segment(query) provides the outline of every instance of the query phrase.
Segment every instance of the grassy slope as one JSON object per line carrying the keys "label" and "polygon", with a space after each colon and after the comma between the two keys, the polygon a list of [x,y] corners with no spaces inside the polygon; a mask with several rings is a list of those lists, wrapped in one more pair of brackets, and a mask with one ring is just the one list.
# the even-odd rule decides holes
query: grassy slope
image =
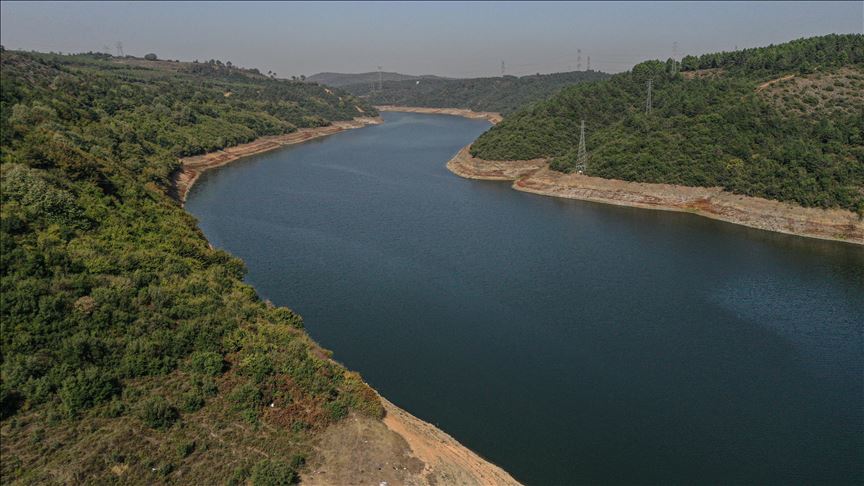
{"label": "grassy slope", "polygon": [[263,303],[243,280],[243,262],[210,247],[193,219],[166,194],[178,157],[241,143],[261,135],[281,133],[355,116],[360,108],[374,115],[374,109],[346,93],[313,85],[269,79],[253,72],[213,64],[153,63],[88,55],[65,56],[2,52],[2,120],[0,257],[0,438],[0,481],[64,483],[152,483],[158,481],[212,484],[265,478],[291,480],[316,431],[353,411],[377,417],[383,412],[376,395],[356,375],[335,364],[303,331],[302,319],[289,310]]}
{"label": "grassy slope", "polygon": [[[569,172],[575,164],[580,120],[586,120],[589,157],[588,175],[634,181],[669,183],[696,186],[720,186],[737,193],[793,202],[804,206],[845,208],[864,214],[864,51],[864,35],[832,35],[763,48],[685,58],[681,63],[650,61],[602,82],[572,86],[543,102],[515,113],[475,141],[471,154],[488,160],[521,160],[543,157],[553,158],[552,168]],[[646,82],[653,81],[653,111],[645,114]],[[762,87],[764,83],[792,75],[788,79]]]}
{"label": "grassy slope", "polygon": [[608,78],[609,74],[593,71],[569,72],[518,77],[512,76],[485,78],[459,79],[434,79],[420,80],[419,84],[414,80],[384,82],[382,90],[372,91],[368,83],[350,85],[343,87],[348,91],[367,100],[376,105],[391,105],[442,108],[462,108],[477,111],[488,111],[506,114],[549,96],[566,86],[588,81],[594,81]]}

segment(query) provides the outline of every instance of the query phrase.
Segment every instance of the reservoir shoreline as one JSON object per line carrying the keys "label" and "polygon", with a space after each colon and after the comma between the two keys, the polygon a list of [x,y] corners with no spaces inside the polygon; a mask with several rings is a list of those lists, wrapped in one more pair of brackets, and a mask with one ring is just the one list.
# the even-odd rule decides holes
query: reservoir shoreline
{"label": "reservoir shoreline", "polygon": [[808,208],[778,201],[735,194],[718,187],[695,187],[667,184],[643,183],[593,177],[580,174],[567,174],[549,169],[547,159],[537,159],[526,161],[489,161],[471,156],[470,145],[460,150],[447,164],[448,171],[465,178],[487,180],[513,181],[512,188],[519,191],[547,196],[650,209],[691,213],[708,218],[758,229],[798,236],[864,245],[864,224],[855,213],[847,210]]}
{"label": "reservoir shoreline", "polygon": [[185,203],[189,191],[203,172],[232,162],[244,157],[259,154],[285,146],[296,144],[327,136],[347,130],[384,123],[380,117],[358,117],[348,121],[336,121],[325,127],[303,128],[291,133],[281,135],[260,137],[250,142],[203,154],[179,159],[182,167],[174,174],[173,181],[174,198],[182,204]]}
{"label": "reservoir shoreline", "polygon": [[[520,484],[505,470],[486,460],[437,427],[416,417],[379,395],[385,411],[384,417],[379,421],[369,418],[353,417],[353,421],[378,422],[365,424],[364,431],[360,435],[349,427],[334,427],[324,434],[334,437],[337,444],[344,444],[348,438],[366,443],[387,443],[387,436],[398,436],[398,454],[393,451],[379,455],[357,457],[358,462],[346,466],[337,456],[323,454],[313,469],[330,471],[330,477],[315,477],[315,470],[303,473],[304,484],[327,484],[335,479],[333,474],[340,471],[347,476],[341,479],[349,480],[353,478],[357,468],[373,471],[373,462],[401,460],[421,464],[417,471],[405,471],[400,476],[391,478],[391,483],[398,484],[403,481],[407,484],[432,485],[456,478],[463,484],[483,486],[508,485],[516,486]],[[327,136],[347,130],[384,123],[380,117],[359,117],[349,121],[337,121],[326,127],[304,128],[285,135],[261,137],[251,142],[204,154],[180,159],[181,169],[174,174],[173,185],[175,199],[184,204],[191,188],[203,173],[245,157]]]}
{"label": "reservoir shoreline", "polygon": [[[667,184],[643,183],[593,177],[577,174],[567,174],[551,170],[547,159],[508,161],[490,161],[470,156],[470,144],[458,152],[446,165],[449,171],[464,178],[483,180],[512,181],[514,190],[546,196],[581,200],[614,205],[668,211],[685,212],[729,223],[791,235],[864,245],[864,222],[854,213],[848,210],[810,208],[768,199],[735,194],[718,187],[696,187]],[[499,113],[477,112],[468,109],[444,108],[405,107],[387,105],[375,107],[380,111],[440,114],[459,116],[474,119],[485,119],[494,125],[504,119]]]}
{"label": "reservoir shoreline", "polygon": [[[509,184],[478,184],[450,175],[442,164],[490,127],[484,120],[410,113],[382,113],[385,124],[315,143],[274,151],[208,173],[189,195],[186,207],[213,244],[242,258],[250,268],[248,280],[267,300],[294,308],[306,318],[311,337],[333,351],[332,358],[359,372],[388,399],[451,435],[472,450],[529,484],[558,484],[576,478],[584,482],[673,482],[698,481],[707,471],[728,483],[766,477],[765,470],[783,471],[783,481],[838,479],[857,472],[852,459],[861,449],[859,403],[860,352],[851,344],[860,332],[856,317],[864,310],[847,296],[860,294],[861,247],[778,236],[719,226],[706,220],[515,195],[510,186],[519,174],[495,173]],[[391,419],[405,418],[390,408],[385,419],[355,413],[313,435],[303,483],[316,484],[469,484],[452,460],[437,461],[448,448],[431,425],[412,428],[436,434],[419,443]],[[645,409],[640,403],[692,403],[692,407]],[[610,455],[628,429],[635,431],[622,454]],[[803,424],[786,436],[787,423]],[[777,451],[751,460],[754,451]],[[726,430],[715,438],[701,431]],[[430,295],[442,305],[429,306]],[[719,411],[713,404],[730,401]]]}

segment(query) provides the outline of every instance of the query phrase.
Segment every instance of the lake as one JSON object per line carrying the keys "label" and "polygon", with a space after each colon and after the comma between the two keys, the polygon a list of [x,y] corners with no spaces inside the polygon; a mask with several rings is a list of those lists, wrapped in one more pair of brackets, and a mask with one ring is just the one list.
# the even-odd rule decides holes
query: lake
{"label": "lake", "polygon": [[527,484],[622,483],[861,483],[864,471],[864,248],[848,244],[820,241],[750,229],[690,215],[551,198],[513,191],[508,183],[461,179],[445,169],[446,160],[490,127],[487,122],[440,115],[382,113],[386,123],[247,158],[204,174],[192,189],[186,205],[212,244],[244,259],[249,269],[247,280],[265,298],[303,314],[309,334],[394,403],[443,430]]}

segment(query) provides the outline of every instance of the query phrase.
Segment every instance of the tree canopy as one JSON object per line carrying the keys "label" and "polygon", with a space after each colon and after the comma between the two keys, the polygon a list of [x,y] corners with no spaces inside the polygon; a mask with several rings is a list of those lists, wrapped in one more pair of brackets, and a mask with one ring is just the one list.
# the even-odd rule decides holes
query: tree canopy
{"label": "tree canopy", "polygon": [[[374,108],[342,91],[277,79],[222,64],[147,61],[96,54],[66,56],[2,51],[0,189],[0,416],[2,427],[0,478],[3,483],[82,482],[168,481],[183,468],[183,479],[209,484],[250,475],[261,458],[253,449],[263,447],[280,458],[307,452],[309,431],[340,419],[350,411],[379,417],[383,411],[376,395],[360,378],[332,361],[304,332],[302,319],[288,309],[263,303],[243,280],[244,264],[225,252],[211,248],[194,221],[169,194],[178,157],[206,152],[275,134],[352,118],[361,110],[375,115]],[[295,474],[269,468],[263,473],[295,480]],[[207,455],[190,455],[195,448],[209,448]]]}
{"label": "tree canopy", "polygon": [[[542,157],[551,158],[554,170],[569,171],[575,166],[580,120],[586,120],[589,162],[586,174],[623,180],[701,186],[719,186],[736,193],[791,202],[808,207],[843,208],[864,214],[864,95],[864,35],[829,35],[762,48],[685,58],[680,64],[673,61],[647,61],[607,80],[571,86],[544,101],[514,113],[480,137],[472,146],[472,155],[491,160],[524,160]],[[651,79],[653,101],[650,113],[646,113],[647,83]]]}

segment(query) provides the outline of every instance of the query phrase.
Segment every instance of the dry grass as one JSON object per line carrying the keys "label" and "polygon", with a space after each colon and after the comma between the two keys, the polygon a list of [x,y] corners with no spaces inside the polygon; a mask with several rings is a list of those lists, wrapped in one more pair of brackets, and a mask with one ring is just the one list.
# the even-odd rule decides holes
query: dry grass
{"label": "dry grass", "polygon": [[864,69],[857,67],[844,67],[832,72],[821,72],[805,75],[785,76],[762,85],[762,89],[757,90],[759,94],[789,116],[807,116],[815,114],[853,114],[864,105]]}

